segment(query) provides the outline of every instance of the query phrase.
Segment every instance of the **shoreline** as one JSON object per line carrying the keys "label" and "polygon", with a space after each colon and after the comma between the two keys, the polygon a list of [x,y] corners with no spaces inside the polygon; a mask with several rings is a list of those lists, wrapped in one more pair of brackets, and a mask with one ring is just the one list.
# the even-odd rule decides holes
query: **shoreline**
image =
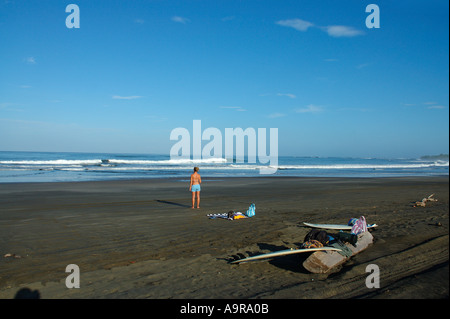
{"label": "shoreline", "polygon": [[[202,180],[209,181],[217,181],[233,179],[412,179],[445,178],[450,179],[450,174],[440,174],[438,175],[419,175],[385,176],[300,176],[290,175],[282,176],[266,175],[244,176],[208,176],[202,177]],[[31,184],[55,184],[59,183],[63,184],[68,183],[101,183],[130,182],[137,181],[135,182],[156,181],[178,181],[183,182],[187,181],[189,184],[189,178],[190,170],[185,176],[173,177],[149,177],[109,179],[87,180],[57,181],[41,181],[11,182],[4,182],[0,181],[0,185]]]}
{"label": "shoreline", "polygon": [[[121,298],[180,299],[279,298],[448,298],[448,176],[404,177],[306,177],[263,176],[259,177],[243,177],[203,178],[200,209],[190,209],[189,183],[178,178],[66,182],[22,183],[0,183],[0,239],[2,243],[0,261],[0,298],[12,298],[20,288],[29,287],[39,291],[42,298]],[[376,223],[380,226],[373,233],[375,241],[371,248],[350,260],[341,271],[331,275],[310,274],[300,266],[304,256],[283,257],[268,261],[231,266],[228,262],[232,258],[297,247],[309,230],[302,222],[346,223],[349,218],[364,215],[369,223]],[[256,217],[232,221],[206,218],[207,213],[222,213],[230,210],[245,211],[252,202],[256,203]],[[365,264],[380,263],[382,287],[375,292],[364,286]],[[81,289],[68,289],[64,283],[66,277],[65,268],[69,263],[80,266]],[[438,200],[426,207],[412,208],[411,203],[433,193]],[[4,258],[7,253],[19,255],[22,258]],[[404,257],[415,250],[414,260]]]}

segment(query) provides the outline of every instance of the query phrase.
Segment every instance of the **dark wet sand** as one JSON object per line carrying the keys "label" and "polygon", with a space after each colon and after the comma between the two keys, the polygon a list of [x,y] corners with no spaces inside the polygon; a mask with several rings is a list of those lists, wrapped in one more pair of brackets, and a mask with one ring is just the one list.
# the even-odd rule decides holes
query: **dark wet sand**
{"label": "dark wet sand", "polygon": [[[93,182],[0,184],[0,298],[13,298],[20,289],[26,287],[38,291],[41,298],[190,298],[294,298],[449,298],[448,260],[449,236],[449,177],[369,178],[262,178],[203,179],[200,209],[191,209],[188,182],[172,179]],[[333,223],[347,223],[349,218],[362,216],[370,223],[376,223],[380,226],[373,232],[375,243],[332,274],[311,274],[301,266],[306,255],[292,255],[267,261],[233,265],[227,263],[234,258],[295,247],[302,243],[308,228],[302,226],[302,222]],[[209,219],[204,215],[235,210],[244,212],[253,201],[256,205],[256,217],[242,220]],[[80,268],[80,289],[68,289],[65,285],[67,264],[77,264]],[[367,289],[365,267],[370,264],[378,264],[381,276],[379,289]],[[433,193],[438,200],[425,207],[414,208],[411,204]],[[7,253],[22,257],[4,257]]]}

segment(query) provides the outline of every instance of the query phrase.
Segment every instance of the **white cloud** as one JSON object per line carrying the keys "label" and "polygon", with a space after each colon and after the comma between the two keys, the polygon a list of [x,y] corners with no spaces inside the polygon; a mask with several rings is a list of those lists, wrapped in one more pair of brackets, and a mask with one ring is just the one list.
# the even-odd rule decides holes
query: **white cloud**
{"label": "white cloud", "polygon": [[270,114],[266,117],[271,118],[278,118],[286,116],[286,114],[280,113],[274,113]]}
{"label": "white cloud", "polygon": [[36,64],[36,59],[33,57],[27,57],[26,59],[25,57],[25,62],[29,64]]}
{"label": "white cloud", "polygon": [[282,26],[290,27],[303,32],[307,31],[311,27],[316,27],[326,32],[329,36],[336,37],[353,37],[364,34],[362,31],[349,26],[338,25],[320,26],[316,26],[311,22],[300,19],[291,19],[287,20],[280,20],[275,23]]}
{"label": "white cloud", "polygon": [[358,36],[363,34],[365,33],[361,31],[352,27],[339,25],[334,25],[332,26],[327,26],[323,28],[328,34],[329,35],[333,37],[353,37]]}
{"label": "white cloud", "polygon": [[307,108],[296,109],[295,111],[298,113],[316,113],[321,112],[323,111],[322,107],[311,104],[307,106],[305,107]]}
{"label": "white cloud", "polygon": [[437,102],[433,102],[429,101],[430,102],[426,102],[422,104],[427,105],[427,109],[442,109],[446,108],[446,107],[442,105],[438,105],[438,103]]}
{"label": "white cloud", "polygon": [[138,99],[143,97],[141,96],[119,96],[115,95],[111,98],[115,99],[128,100]]}
{"label": "white cloud", "polygon": [[11,111],[17,111],[21,112],[24,110],[16,107],[21,105],[16,103],[3,102],[5,103],[0,103],[0,110]]}
{"label": "white cloud", "polygon": [[191,21],[187,18],[182,17],[178,16],[175,16],[170,19],[175,22],[180,23],[187,24],[185,23],[189,22]]}
{"label": "white cloud", "polygon": [[370,63],[362,63],[364,64],[360,64],[355,67],[358,69],[362,69],[371,65]]}
{"label": "white cloud", "polygon": [[299,31],[307,31],[307,29],[315,25],[313,23],[304,20],[298,19],[290,19],[288,20],[281,20],[277,22],[275,22],[279,25],[293,28]]}
{"label": "white cloud", "polygon": [[225,109],[233,109],[237,111],[242,112],[246,111],[247,110],[243,108],[238,106],[220,106],[220,108]]}
{"label": "white cloud", "polygon": [[282,93],[278,93],[277,96],[286,96],[292,99],[296,98],[296,95],[288,93],[284,94]]}
{"label": "white cloud", "polygon": [[372,109],[361,107],[345,107],[338,110],[342,111],[357,112],[370,112],[371,110]]}

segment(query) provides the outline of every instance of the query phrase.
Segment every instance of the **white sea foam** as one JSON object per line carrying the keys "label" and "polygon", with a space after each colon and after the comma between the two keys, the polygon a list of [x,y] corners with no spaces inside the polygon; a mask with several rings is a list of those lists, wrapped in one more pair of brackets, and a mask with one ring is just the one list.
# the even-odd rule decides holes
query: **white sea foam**
{"label": "white sea foam", "polygon": [[[272,168],[262,163],[236,163],[231,159],[217,158],[195,159],[171,159],[167,156],[161,155],[129,154],[44,153],[0,152],[0,182],[31,181],[48,181],[99,180],[113,178],[156,178],[188,176],[194,166],[199,166],[205,177],[222,176],[258,176],[261,169]],[[448,175],[449,161],[444,159],[427,160],[419,159],[396,159],[312,157],[279,157],[277,174],[283,176],[408,176],[419,176]]]}
{"label": "white sea foam", "polygon": [[410,169],[417,168],[440,167],[448,167],[450,162],[440,163],[434,162],[436,163],[407,164],[342,164],[320,165],[282,165],[278,166],[278,169]]}
{"label": "white sea foam", "polygon": [[194,164],[210,164],[223,163],[227,163],[227,160],[223,158],[208,158],[206,159],[181,159],[159,160],[131,160],[111,159],[107,160],[107,163],[120,164],[138,164],[149,165],[153,164],[160,165],[165,165],[169,164],[171,165]]}
{"label": "white sea foam", "polygon": [[153,165],[167,165],[198,164],[206,164],[227,163],[227,160],[223,158],[208,158],[206,159],[180,159],[158,160],[133,160],[111,159],[97,159],[75,160],[67,160],[63,159],[53,160],[28,160],[10,161],[12,160],[4,161],[0,161],[0,164],[5,165],[90,165],[113,164],[130,164]]}
{"label": "white sea foam", "polygon": [[[115,159],[103,160],[99,159],[85,160],[68,160],[22,161],[0,161],[0,164],[10,166],[10,168],[33,169],[40,167],[48,168],[52,166],[55,167],[63,167],[76,169],[78,168],[82,169],[87,166],[92,166],[96,169],[104,168],[104,170],[133,170],[158,169],[162,170],[171,169],[185,169],[193,164],[212,164],[209,166],[202,166],[202,169],[227,170],[250,170],[259,169],[268,166],[247,163],[241,164],[234,164],[222,158],[210,158],[208,159],[195,160],[189,159],[163,160],[127,160]],[[449,161],[435,161],[435,162],[384,164],[334,164],[320,165],[316,164],[302,165],[280,165],[276,168],[283,170],[318,170],[375,169],[411,169],[437,167],[449,167]]]}
{"label": "white sea foam", "polygon": [[66,160],[61,159],[57,160],[36,160],[14,161],[0,161],[0,164],[9,165],[98,165],[102,163],[102,160],[98,159],[86,160]]}

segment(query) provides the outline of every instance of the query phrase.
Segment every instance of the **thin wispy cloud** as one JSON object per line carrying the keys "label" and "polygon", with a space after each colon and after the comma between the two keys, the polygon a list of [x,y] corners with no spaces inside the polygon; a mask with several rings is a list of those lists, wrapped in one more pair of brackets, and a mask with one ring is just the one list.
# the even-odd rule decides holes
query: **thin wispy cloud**
{"label": "thin wispy cloud", "polygon": [[365,33],[360,30],[356,29],[352,27],[339,25],[336,25],[332,26],[328,26],[324,27],[325,31],[327,32],[329,36],[334,37],[353,37],[358,36],[363,34]]}
{"label": "thin wispy cloud", "polygon": [[113,99],[126,100],[130,100],[142,98],[142,96],[121,96],[116,95],[112,96]]}
{"label": "thin wispy cloud", "polygon": [[292,99],[295,99],[296,97],[296,95],[289,93],[277,93],[277,96],[284,96],[288,97]]}
{"label": "thin wispy cloud", "polygon": [[282,113],[274,113],[270,114],[266,117],[271,118],[278,118],[286,116],[286,114]]}
{"label": "thin wispy cloud", "polygon": [[328,59],[324,59],[324,61],[329,62],[335,62],[340,61],[338,59],[330,58]]}
{"label": "thin wispy cloud", "polygon": [[241,112],[245,111],[247,110],[243,108],[238,106],[221,106],[218,108],[225,109],[233,109],[233,110]]}
{"label": "thin wispy cloud", "polygon": [[25,62],[29,64],[36,64],[36,61],[35,57],[27,57],[26,59],[25,57]]}
{"label": "thin wispy cloud", "polygon": [[0,103],[0,109],[4,109],[15,104],[7,102],[2,102],[4,103]]}
{"label": "thin wispy cloud", "polygon": [[421,107],[426,106],[427,109],[444,109],[447,107],[441,104],[438,104],[438,102],[433,102],[429,101],[431,102],[417,103],[402,103],[403,106],[408,107]]}
{"label": "thin wispy cloud", "polygon": [[422,104],[427,105],[427,109],[443,109],[446,107],[442,105],[441,105],[436,102],[426,102]]}
{"label": "thin wispy cloud", "polygon": [[49,130],[54,130],[54,132],[61,132],[61,129],[76,129],[78,133],[80,130],[84,130],[94,132],[118,132],[117,128],[101,127],[96,126],[94,127],[89,127],[81,126],[76,123],[68,123],[52,122],[32,120],[11,119],[7,118],[0,118],[0,122],[4,122],[11,123],[18,125],[24,125],[25,129],[45,128]]}
{"label": "thin wispy cloud", "polygon": [[289,93],[266,93],[262,94],[259,94],[260,97],[275,96],[288,97],[292,99],[295,99],[297,96],[295,94]]}
{"label": "thin wispy cloud", "polygon": [[141,25],[145,23],[145,20],[138,18],[134,20],[134,23],[138,24],[142,24]]}
{"label": "thin wispy cloud", "polygon": [[170,19],[174,22],[185,24],[191,21],[190,20],[190,19],[183,17],[178,16],[174,16]]}
{"label": "thin wispy cloud", "polygon": [[323,108],[321,106],[313,105],[315,104],[310,104],[304,108],[300,108],[295,110],[296,113],[318,113],[323,111]]}
{"label": "thin wispy cloud", "polygon": [[27,85],[20,85],[20,88],[24,88],[25,89],[30,88],[33,86]]}
{"label": "thin wispy cloud", "polygon": [[286,20],[281,20],[275,23],[282,26],[289,27],[293,28],[299,31],[307,31],[310,27],[314,26],[314,24],[310,22],[300,19],[290,19]]}
{"label": "thin wispy cloud", "polygon": [[16,103],[2,102],[4,103],[0,103],[0,110],[11,111],[17,111],[21,112],[24,110],[16,107],[21,105]]}
{"label": "thin wispy cloud", "polygon": [[327,33],[329,36],[338,38],[341,37],[353,37],[358,36],[364,34],[364,32],[350,26],[337,25],[321,26],[317,26],[313,23],[305,20],[299,19],[289,19],[287,20],[281,20],[276,22],[276,24],[287,27],[293,28],[299,31],[305,32],[312,27],[316,27]]}
{"label": "thin wispy cloud", "polygon": [[366,67],[370,66],[370,63],[362,63],[364,64],[360,64],[355,67],[358,69],[362,69]]}
{"label": "thin wispy cloud", "polygon": [[372,109],[362,107],[358,108],[359,107],[346,107],[338,109],[341,111],[356,112],[370,112],[371,110]]}

